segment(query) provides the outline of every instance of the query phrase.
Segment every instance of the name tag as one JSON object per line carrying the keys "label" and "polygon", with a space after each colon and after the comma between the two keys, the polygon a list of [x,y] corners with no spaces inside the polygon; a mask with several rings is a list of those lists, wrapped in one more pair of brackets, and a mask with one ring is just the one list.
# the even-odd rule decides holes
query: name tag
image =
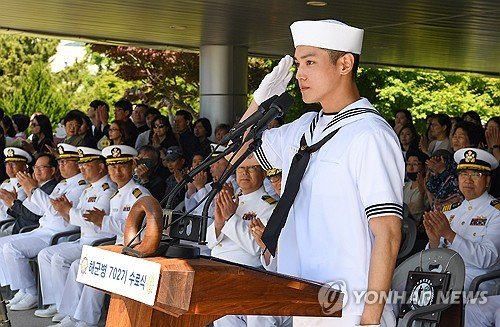
{"label": "name tag", "polygon": [[152,306],[154,304],[158,287],[161,265],[157,263],[129,256],[108,251],[95,247],[84,245],[81,257],[77,278],[78,282],[110,292],[115,293]]}

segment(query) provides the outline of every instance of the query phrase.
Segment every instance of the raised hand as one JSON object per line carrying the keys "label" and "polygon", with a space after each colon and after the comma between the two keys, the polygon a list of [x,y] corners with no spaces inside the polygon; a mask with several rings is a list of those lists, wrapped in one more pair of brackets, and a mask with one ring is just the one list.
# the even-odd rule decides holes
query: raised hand
{"label": "raised hand", "polygon": [[259,105],[263,102],[269,98],[274,95],[281,95],[285,91],[288,84],[294,73],[290,71],[294,61],[292,57],[287,55],[282,58],[276,67],[274,67],[272,71],[264,77],[258,88],[254,93],[254,101]]}

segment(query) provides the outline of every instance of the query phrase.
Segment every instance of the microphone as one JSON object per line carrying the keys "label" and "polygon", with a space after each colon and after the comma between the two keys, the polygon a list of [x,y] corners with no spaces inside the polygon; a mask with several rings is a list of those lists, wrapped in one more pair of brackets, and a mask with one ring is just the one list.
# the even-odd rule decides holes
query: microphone
{"label": "microphone", "polygon": [[221,140],[218,144],[225,144],[230,141],[233,141],[244,134],[248,128],[252,126],[259,121],[259,119],[263,117],[267,112],[270,106],[275,100],[279,96],[275,95],[265,101],[259,106],[258,110],[246,119],[236,125],[232,128],[230,130]]}
{"label": "microphone", "polygon": [[282,93],[277,99],[273,101],[268,110],[264,115],[252,128],[246,137],[243,143],[247,142],[251,139],[256,139],[260,138],[263,132],[268,128],[268,124],[277,117],[285,115],[289,108],[293,105],[294,101],[293,97],[287,93]]}

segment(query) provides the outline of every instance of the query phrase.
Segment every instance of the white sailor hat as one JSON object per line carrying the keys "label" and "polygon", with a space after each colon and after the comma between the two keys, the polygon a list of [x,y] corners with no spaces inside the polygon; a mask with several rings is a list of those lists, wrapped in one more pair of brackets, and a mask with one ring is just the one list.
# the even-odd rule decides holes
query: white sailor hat
{"label": "white sailor hat", "polygon": [[77,149],[79,157],[79,163],[84,163],[92,161],[98,159],[105,159],[102,155],[101,151],[93,148],[85,147],[77,147]]}
{"label": "white sailor hat", "polygon": [[57,147],[58,157],[57,159],[79,159],[78,151],[76,147],[72,145],[64,143],[59,143]]}
{"label": "white sailor hat", "polygon": [[218,144],[212,143],[211,145],[210,143],[211,152],[212,150],[211,155],[212,157],[216,157],[217,156],[223,152],[228,148],[224,146]]}
{"label": "white sailor hat", "polygon": [[295,47],[302,45],[347,52],[357,54],[361,54],[364,30],[356,28],[335,20],[321,20],[317,21],[298,21],[293,23],[290,27]]}
{"label": "white sailor hat", "polygon": [[25,162],[29,163],[33,160],[30,154],[24,150],[19,148],[13,147],[8,147],[4,149],[5,162]]}
{"label": "white sailor hat", "polygon": [[493,170],[497,168],[499,164],[497,159],[493,155],[486,151],[480,149],[474,148],[464,148],[455,152],[454,157],[455,162],[458,164],[457,169],[460,170],[468,169],[475,170],[489,171]]}
{"label": "white sailor hat", "polygon": [[109,165],[123,163],[128,162],[134,159],[134,158],[138,153],[136,149],[132,147],[125,145],[113,145],[106,147],[102,150],[102,154],[106,159],[106,163]]}

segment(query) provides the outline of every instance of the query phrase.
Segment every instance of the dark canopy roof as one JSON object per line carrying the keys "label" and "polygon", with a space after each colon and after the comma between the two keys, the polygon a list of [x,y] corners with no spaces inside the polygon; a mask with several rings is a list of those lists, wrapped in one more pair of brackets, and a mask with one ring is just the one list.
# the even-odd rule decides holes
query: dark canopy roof
{"label": "dark canopy roof", "polygon": [[248,47],[250,54],[269,57],[278,57],[293,50],[289,27],[294,20],[334,18],[365,30],[365,39],[361,60],[363,64],[388,65],[500,74],[500,0],[361,0],[341,1],[327,0],[328,5],[323,7],[311,7],[301,0],[79,0],[0,0],[0,33],[24,33],[30,35],[44,35],[70,39],[115,44],[162,48],[198,49],[202,45],[236,44]]}

